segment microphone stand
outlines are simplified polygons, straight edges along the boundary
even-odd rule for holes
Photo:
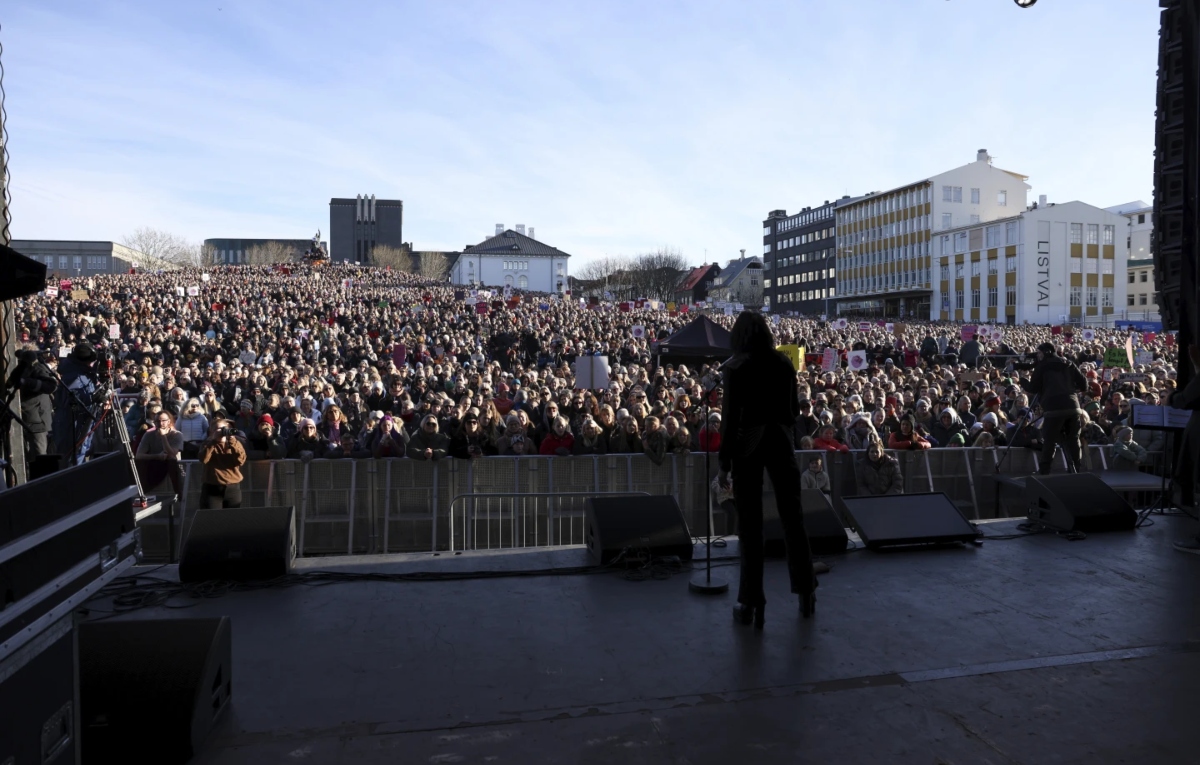
[[[712,535],[712,510],[710,470],[711,426],[709,422],[709,397],[715,389],[720,376],[719,367],[712,385],[705,387],[703,399],[704,423],[703,428],[707,429],[707,439],[703,453],[705,461],[706,535],[706,558],[704,571],[695,573],[689,582],[689,590],[694,593],[706,595],[720,594],[728,591],[729,583],[722,576],[713,577],[711,559]]]

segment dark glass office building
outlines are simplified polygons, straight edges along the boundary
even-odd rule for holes
[[[402,247],[403,202],[399,200],[376,200],[375,195],[359,195],[354,199],[332,198],[330,204],[330,260],[344,262],[369,263],[372,250],[378,246]]]
[[[764,222],[764,248],[763,252],[764,300],[772,313],[815,316],[836,314],[836,222],[835,209],[850,197],[833,202],[827,201],[819,207],[809,207],[789,216],[784,209],[772,211]]]

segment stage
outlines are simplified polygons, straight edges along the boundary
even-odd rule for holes
[[[821,576],[816,618],[801,621],[781,562],[767,562],[768,609],[764,633],[731,623],[738,568],[725,560],[717,571],[734,583],[729,595],[711,597],[689,593],[687,572],[639,582],[608,574],[418,582],[366,582],[235,593],[184,609],[150,608],[136,614],[169,618],[229,614],[233,620],[234,687],[231,711],[194,763],[793,763],[1157,763],[1200,763],[1200,558],[1172,551],[1170,543],[1195,525],[1186,519],[1155,517],[1154,526],[1072,541],[1050,534],[935,550],[851,553],[828,559],[834,570]],[[587,564],[582,547],[549,551],[304,559],[301,571],[369,572],[515,570]],[[982,524],[988,534],[1014,533],[1015,521]],[[736,555],[733,541],[714,555]]]

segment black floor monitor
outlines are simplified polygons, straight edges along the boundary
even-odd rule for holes
[[[866,547],[874,549],[881,547],[975,541],[981,536],[975,526],[970,523],[954,503],[943,493],[928,493],[874,496],[844,497],[843,501],[853,523]]]

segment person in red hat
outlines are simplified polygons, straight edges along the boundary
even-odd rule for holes
[[[246,431],[247,435],[246,451],[248,460],[284,459],[287,454],[287,445],[281,437],[275,424],[274,420],[270,414],[264,414],[257,418],[256,426]]]

